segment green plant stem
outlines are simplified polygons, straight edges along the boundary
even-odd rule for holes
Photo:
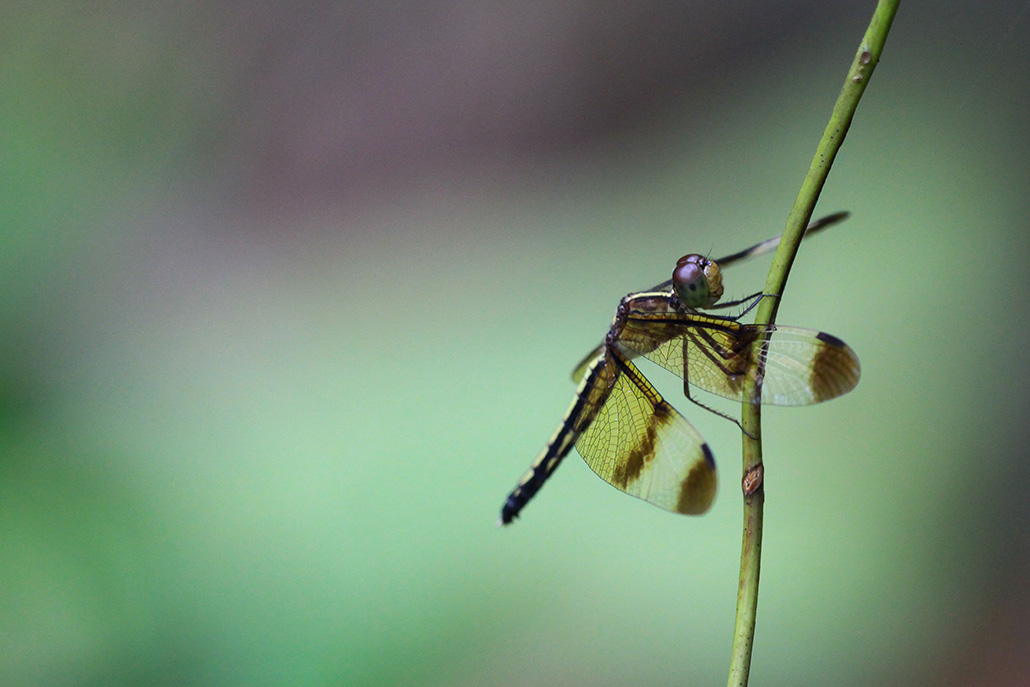
[[[773,324],[791,266],[834,159],[844,140],[862,95],[879,60],[900,0],[880,0],[848,73],[812,162],[790,214],[779,246],[773,260],[763,293],[775,296],[762,299],[755,319],[756,324]],[[756,618],[762,541],[764,498],[764,472],[761,436],[761,405],[744,403],[742,412],[744,512],[741,561],[734,635],[728,686],[742,687],[748,684]],[[745,389],[745,398],[751,398],[760,393],[761,373],[756,382]]]

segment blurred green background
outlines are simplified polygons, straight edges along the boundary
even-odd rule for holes
[[[731,424],[677,401],[713,447],[722,470],[721,496],[705,518],[674,517],[609,488],[573,455],[512,528],[494,526],[503,500],[551,434],[572,395],[571,366],[604,335],[620,296],[662,280],[683,252],[729,253],[779,232],[875,3],[431,3],[133,3],[114,1],[73,5],[44,2],[4,8],[0,31],[0,663],[4,685],[722,685],[728,667],[740,542],[739,433]],[[781,323],[820,328],[846,339],[862,357],[863,381],[851,395],[819,407],[765,411],[767,515],[754,685],[1027,685],[1030,638],[1028,440],[1027,296],[1030,15],[1024,2],[904,4],[816,214],[850,209],[851,220],[803,246],[779,313]],[[727,271],[727,298],[761,289],[767,260]],[[658,371],[651,376],[675,403],[676,380]]]

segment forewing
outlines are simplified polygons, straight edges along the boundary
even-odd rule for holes
[[[854,351],[838,338],[820,331],[779,325],[760,326],[739,324],[730,320],[693,314],[679,314],[678,325],[667,316],[660,325],[642,320],[629,322],[620,343],[635,354],[644,356],[701,389],[734,400],[773,405],[796,406],[818,403],[847,393],[857,385],[860,374],[860,364]],[[744,397],[747,382],[758,375],[759,369],[763,373],[760,399]],[[660,329],[660,334],[647,339],[638,332]]]
[[[617,488],[666,510],[686,514],[701,514],[708,510],[715,496],[717,481],[714,461],[710,449],[689,422],[665,401],[634,365],[617,351],[609,350],[607,364],[611,391],[589,426],[584,428],[575,446],[593,472]]]

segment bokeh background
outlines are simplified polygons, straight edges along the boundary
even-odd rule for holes
[[[3,685],[721,685],[728,669],[740,542],[739,435],[734,425],[677,402],[713,446],[723,474],[720,498],[705,518],[674,517],[610,489],[573,455],[512,528],[495,527],[500,504],[554,429],[572,394],[571,368],[603,335],[620,296],[662,280],[683,252],[729,253],[779,232],[875,3],[582,2],[168,3],[17,3],[2,9],[0,51],[0,669]],[[1030,15],[1025,2],[904,4],[816,213],[850,209],[852,219],[802,247],[779,314],[781,323],[822,328],[850,342],[863,360],[863,383],[849,396],[818,407],[765,412],[767,519],[753,683],[772,685],[1028,685],[1030,640],[1027,307]],[[760,290],[767,260],[727,271],[727,297]],[[651,376],[675,403],[677,383],[660,371]]]

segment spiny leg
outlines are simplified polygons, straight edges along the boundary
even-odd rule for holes
[[[753,440],[758,438],[744,429],[740,421],[734,417],[720,411],[707,405],[696,399],[691,395],[689,377],[689,359],[687,342],[684,340],[682,346],[683,376],[683,382],[684,394],[687,399],[694,404],[706,410],[735,424],[740,430],[743,433]],[[762,294],[757,294],[759,301]]]
[[[733,316],[726,316],[726,319],[734,321],[738,320],[756,307],[761,300],[766,297],[777,298],[777,294],[766,294],[761,292],[757,292],[741,299],[719,303],[711,306],[705,310],[724,309],[740,305],[751,301],[743,311]]]

